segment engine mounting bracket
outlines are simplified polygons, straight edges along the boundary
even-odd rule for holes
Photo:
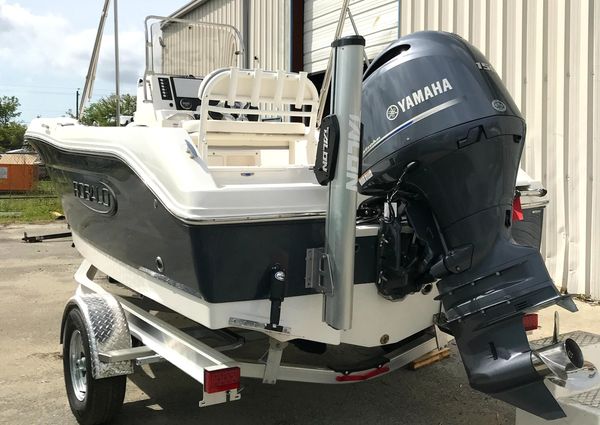
[[[312,248],[306,250],[306,262],[305,283],[305,287],[324,294],[334,294],[333,274],[331,268],[330,259],[328,254],[326,254],[324,248]]]

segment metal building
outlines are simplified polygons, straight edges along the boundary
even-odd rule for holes
[[[257,0],[197,0],[191,2],[171,15],[172,17],[222,23],[235,26],[242,34],[246,46],[248,59],[246,66],[252,68],[259,67],[263,69],[290,69],[291,35],[291,2],[287,1]]]
[[[421,30],[443,30],[457,33],[477,46],[488,58],[506,84],[527,120],[528,132],[522,164],[531,176],[543,182],[552,196],[546,212],[543,249],[550,272],[559,286],[571,293],[582,293],[600,299],[600,3],[595,0],[353,0],[350,5],[359,33],[366,37],[368,57],[372,58],[390,42],[402,35]],[[305,70],[314,74],[325,69],[331,43],[340,14],[341,0],[206,0],[191,2],[176,15],[232,23],[242,29],[253,63],[247,65],[271,69]],[[353,34],[351,23],[346,18],[344,34]]]

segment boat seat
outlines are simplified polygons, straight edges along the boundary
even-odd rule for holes
[[[204,123],[206,133],[235,133],[237,134],[248,133],[274,135],[293,135],[299,137],[304,137],[306,133],[307,129],[305,125],[301,123],[279,122],[263,122],[241,121],[215,120],[209,120]],[[182,122],[182,126],[188,133],[198,132],[200,129],[200,121],[196,120],[187,120]]]
[[[201,152],[202,157],[207,159],[210,151],[221,148],[249,148],[253,150],[249,155],[255,155],[256,149],[266,148],[289,149],[289,164],[296,164],[299,157],[308,158],[312,163],[316,150],[316,115],[318,107],[318,93],[314,85],[307,77],[307,73],[271,72],[260,70],[248,70],[236,68],[222,68],[214,71],[205,77],[199,89],[199,97],[201,101],[199,120],[186,121],[181,124],[191,135]],[[209,112],[213,112],[231,115],[255,115],[281,121],[214,120],[210,118]],[[306,155],[296,155],[296,150],[301,145],[307,151]],[[290,122],[291,117],[298,117],[307,122]]]
[[[210,120],[206,122],[206,132],[229,133],[242,133],[294,135],[297,136],[304,137],[307,128],[302,123],[278,122],[262,122],[240,121]]]

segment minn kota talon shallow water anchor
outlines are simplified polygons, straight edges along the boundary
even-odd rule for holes
[[[361,155],[360,145],[361,123],[361,103],[362,65],[365,41],[362,36],[356,35],[335,40],[332,44],[333,52],[333,81],[331,97],[331,114],[323,119],[314,170],[318,182],[322,185],[328,185],[329,191],[325,232],[325,247],[309,249],[306,254],[306,286],[316,289],[324,294],[323,321],[333,328],[339,330],[351,330],[352,324],[356,232],[357,181]]]

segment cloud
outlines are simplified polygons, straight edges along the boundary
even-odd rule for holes
[[[145,44],[143,32],[124,31],[119,33],[119,56],[120,78],[124,83],[137,84],[137,79],[143,75],[145,58],[144,55],[144,44]],[[110,81],[114,81],[114,39],[112,35],[105,36],[102,45],[98,70],[98,77]],[[86,59],[86,66],[89,61],[89,53]]]
[[[12,25],[11,21],[7,19],[2,16],[0,16],[0,33],[5,32],[9,32],[14,28]],[[1,12],[2,5],[1,3],[0,6],[0,10]]]
[[[35,12],[15,3],[8,3],[4,0],[0,0],[0,64],[7,65],[13,70],[36,76],[68,76],[79,75],[83,82],[87,71],[97,30],[92,28],[77,31],[73,30],[66,19],[56,14],[36,15]],[[144,61],[144,36],[142,31],[121,31],[119,35],[121,81],[132,84],[143,71]],[[97,78],[114,82],[114,39],[112,34],[104,34],[97,74]]]

